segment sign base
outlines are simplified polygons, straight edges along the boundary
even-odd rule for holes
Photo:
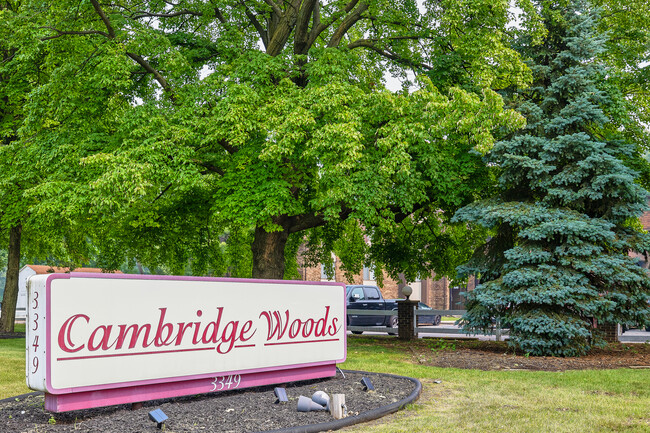
[[[45,409],[51,412],[61,412],[129,403],[148,401],[188,395],[225,391],[267,385],[336,376],[336,363],[316,366],[306,366],[297,368],[217,377],[137,386],[62,394],[58,395],[45,393]]]

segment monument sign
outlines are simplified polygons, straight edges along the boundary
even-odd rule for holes
[[[26,364],[27,384],[31,389],[45,391],[45,409],[56,412],[165,398],[332,376],[338,363],[346,359],[345,314],[345,288],[343,284],[315,282],[77,273],[38,275],[29,279]]]

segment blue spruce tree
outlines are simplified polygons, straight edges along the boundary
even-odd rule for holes
[[[610,136],[606,111],[609,97],[596,85],[607,77],[605,68],[598,60],[606,40],[594,31],[599,14],[584,1],[577,0],[564,7],[544,5],[542,9],[549,33],[542,46],[522,46],[522,54],[529,59],[535,83],[529,89],[512,91],[506,98],[527,118],[527,127],[508,139],[495,145],[487,160],[500,171],[500,195],[468,206],[456,213],[455,220],[481,224],[495,233],[461,270],[461,274],[479,276],[482,283],[467,295],[467,312],[462,321],[467,332],[486,331],[497,318],[510,329],[510,345],[530,355],[578,356],[603,342],[598,326],[604,323],[643,324],[649,316],[650,278],[627,252],[648,250],[649,237],[639,229],[638,218],[646,208],[647,192],[635,182],[636,173],[620,162],[634,153],[634,147]]]

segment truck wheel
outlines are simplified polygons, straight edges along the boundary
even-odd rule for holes
[[[398,317],[396,316],[390,316],[388,328],[389,328],[388,335],[392,336],[397,335],[396,331],[398,326]]]

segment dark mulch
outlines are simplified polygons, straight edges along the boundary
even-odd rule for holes
[[[24,400],[0,403],[0,432],[118,432],[122,433],[158,431],[155,424],[148,419],[148,412],[159,407],[169,417],[164,430],[171,433],[190,432],[255,432],[333,421],[329,412],[297,412],[297,402],[300,395],[311,397],[315,391],[320,390],[332,394],[344,394],[349,416],[361,413],[402,400],[414,390],[414,383],[404,378],[376,375],[369,376],[376,390],[371,392],[365,391],[361,383],[362,374],[345,372],[345,380],[339,372],[334,378],[291,383],[286,388],[290,402],[276,405],[272,386],[158,401],[144,404],[143,409],[131,410],[129,405],[125,405],[52,414],[44,410],[44,396],[30,397]]]

